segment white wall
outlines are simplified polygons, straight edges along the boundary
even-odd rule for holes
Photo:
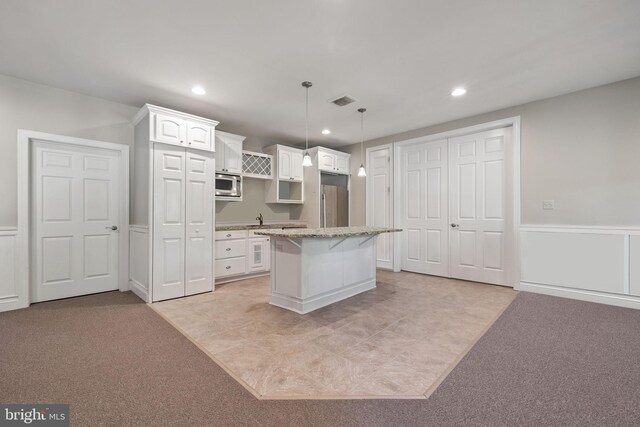
[[[640,157],[640,77],[619,82],[481,115],[432,126],[367,142],[367,147],[433,134],[513,116],[521,115],[521,168],[522,224],[553,224],[595,226],[640,226],[640,168],[638,164]],[[363,179],[353,178],[352,183],[352,219],[355,224],[363,224],[365,220],[365,187]],[[356,176],[358,166],[361,162],[359,144],[354,144],[348,148],[352,155],[352,174]],[[542,211],[542,201],[547,199],[555,200],[555,211]]]
[[[133,140],[133,128],[130,124],[131,119],[138,109],[133,107],[21,80],[6,76],[0,74],[0,147],[2,151],[0,158],[0,226],[15,228],[17,224],[17,129],[25,129],[130,145]]]

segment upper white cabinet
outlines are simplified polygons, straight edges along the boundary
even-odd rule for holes
[[[152,139],[158,142],[176,145],[183,145],[186,139],[187,129],[187,125],[186,120],[171,115],[159,114],[153,114],[153,120],[154,130]]]
[[[210,151],[212,150],[212,134],[215,132],[212,127],[205,123],[201,123],[193,121],[187,121],[187,144],[190,148],[199,149]]]
[[[213,138],[218,121],[208,119],[148,104],[145,104],[133,120],[134,125],[140,123],[148,114],[148,138],[150,141],[185,147],[199,150],[210,151],[214,151]]]
[[[271,155],[267,154],[243,150],[242,155],[242,163],[243,161],[242,173],[243,177],[248,178],[269,179],[273,179],[273,158]]]
[[[303,155],[303,151],[296,148],[280,145],[273,145],[263,150],[277,160],[274,173],[274,179],[265,182],[266,191],[265,200],[268,203],[278,203],[301,204],[304,202],[304,190],[303,186],[304,174],[302,163]]]
[[[340,174],[349,174],[349,164],[350,156],[349,154],[323,148],[317,148],[317,155],[318,169],[322,171]]]
[[[238,174],[242,174],[242,148],[245,137],[221,131],[217,131],[215,137],[216,161],[216,171],[220,172]]]
[[[340,155],[336,155],[336,172],[343,174],[349,174],[350,170],[350,155],[344,155],[338,154]]]
[[[281,146],[277,146],[278,170],[278,179],[283,180],[289,180],[301,182],[303,181],[303,165],[302,167],[303,154],[301,150],[289,147]]]

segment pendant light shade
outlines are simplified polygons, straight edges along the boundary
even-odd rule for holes
[[[364,126],[363,121],[364,113],[366,112],[366,108],[359,108],[358,110],[361,114],[361,164],[358,171],[358,176],[361,177],[366,177],[366,171],[364,165]]]
[[[306,110],[305,133],[305,141],[306,143],[305,148],[305,152],[303,156],[302,166],[305,167],[312,166],[311,158],[308,152],[308,128],[309,104],[308,93],[309,89],[312,85],[312,83],[308,81],[304,81],[302,84],[306,91]]]
[[[308,152],[309,151],[305,151],[303,158],[302,165],[304,167],[312,166],[312,163],[311,158]]]

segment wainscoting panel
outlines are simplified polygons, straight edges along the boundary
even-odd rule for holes
[[[617,235],[535,232],[526,232],[521,235],[522,262],[521,280],[527,282],[590,290],[618,293],[624,293],[624,242],[625,236]]]
[[[17,271],[18,266],[16,245],[17,241],[17,230],[0,230],[0,312],[25,307],[25,290],[20,288]]]
[[[522,226],[521,231],[521,290],[637,308],[640,308],[640,229],[552,226]]]
[[[630,294],[633,295],[640,296],[640,235],[631,235],[630,238]]]
[[[129,264],[130,276],[129,281],[130,289],[137,295],[146,302],[149,302],[148,295],[149,284],[148,257],[149,242],[148,239],[149,236],[147,227],[141,226],[136,226],[132,225],[130,228],[130,250],[129,254],[130,260]]]

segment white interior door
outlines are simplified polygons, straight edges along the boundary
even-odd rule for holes
[[[508,178],[510,167],[507,153],[510,149],[511,128],[503,128],[450,139],[450,243],[451,247],[450,268],[450,277],[482,282],[505,285],[509,285],[509,264],[507,256],[512,250],[512,196],[513,192]]]
[[[448,205],[448,178],[447,140],[443,139],[404,147],[400,150],[402,167],[401,182],[402,193],[401,226],[403,230],[403,241],[401,253],[401,270],[443,276],[449,275]]]
[[[185,168],[186,152],[185,148],[156,143],[154,147],[154,212],[153,235],[153,286],[152,299],[156,301],[183,296],[185,292],[185,213],[186,209],[185,186]]]
[[[391,160],[391,147],[385,147],[378,149],[369,151],[369,156],[367,162],[369,172],[367,175],[367,182],[369,198],[367,219],[370,226],[383,227],[391,227],[393,223],[392,218],[392,213],[391,190],[392,185]],[[377,238],[377,268],[393,269],[393,233],[382,233]]]
[[[199,151],[186,150],[186,230],[185,285],[185,294],[190,295],[213,290],[213,202],[214,192],[213,187],[214,165],[213,154]]]
[[[37,302],[107,291],[118,289],[119,257],[119,214],[121,194],[119,166],[119,155],[115,151],[71,145],[34,141],[32,156],[32,221],[35,237],[33,241],[34,279],[32,302]]]

